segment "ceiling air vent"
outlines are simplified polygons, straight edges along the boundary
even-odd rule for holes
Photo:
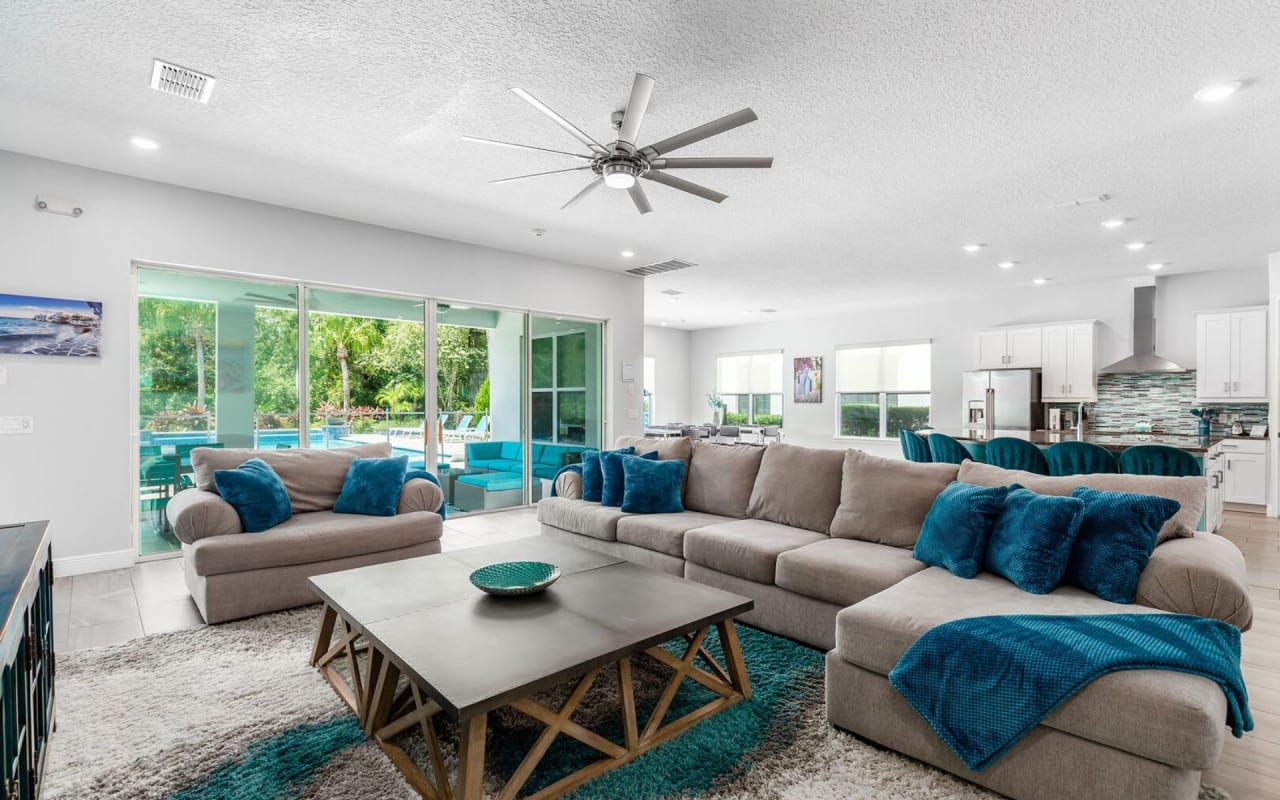
[[[694,263],[678,259],[670,259],[666,261],[657,262],[626,270],[626,273],[634,276],[643,277],[670,272],[686,269],[696,266]]]
[[[666,289],[661,291],[661,294],[672,296],[678,296],[684,294],[683,290],[673,289]]]
[[[208,103],[215,81],[212,76],[156,59],[154,63],[150,86],[156,90],[204,104]]]

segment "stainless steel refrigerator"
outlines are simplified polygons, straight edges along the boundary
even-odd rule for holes
[[[1040,427],[1043,415],[1041,407],[1041,371],[1028,370],[991,370],[964,372],[963,380],[964,427],[971,428],[1033,430]]]

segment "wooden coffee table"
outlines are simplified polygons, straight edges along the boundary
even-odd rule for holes
[[[673,738],[699,722],[751,696],[750,683],[732,618],[753,608],[751,599],[647,569],[603,554],[535,537],[502,544],[467,549],[313,577],[309,582],[325,603],[311,660],[419,793],[428,798],[478,800],[482,797],[488,713],[506,705],[546,726],[498,795],[499,800],[515,799],[557,736],[566,735],[600,752],[602,758],[529,796],[553,799]],[[521,598],[491,598],[473,587],[467,578],[473,570],[494,562],[535,559],[559,565],[564,575],[544,593]],[[618,670],[623,742],[614,742],[573,721],[572,715],[589,688],[606,667]],[[674,671],[647,721],[637,721],[631,658],[645,653]],[[458,722],[460,732],[457,785],[451,787],[433,720],[441,713]],[[668,723],[665,719],[678,689],[687,678],[711,690],[717,696],[705,705]],[[430,752],[430,777],[391,739],[419,725]],[[576,678],[580,680],[561,708],[548,708],[533,699],[534,694]],[[726,663],[718,663],[703,645],[713,625],[718,631]],[[675,656],[659,645],[677,639],[686,640],[683,657]],[[344,663],[349,680],[337,667]]]

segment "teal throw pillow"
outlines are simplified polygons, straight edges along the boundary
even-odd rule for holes
[[[214,483],[219,494],[235,508],[244,531],[251,533],[262,532],[290,519],[292,515],[292,506],[284,484],[272,467],[259,458],[252,458],[234,469],[214,471]]]
[[[355,458],[349,468],[341,492],[334,506],[333,512],[371,516],[395,516],[408,465],[408,456],[382,458]]]
[[[636,456],[615,451],[605,451],[600,454],[600,460],[602,476],[601,504],[605,506],[621,507],[624,498],[625,484],[625,476],[622,459]],[[657,452],[649,452],[637,457],[652,460],[657,460]]]
[[[982,487],[956,481],[951,483],[938,495],[925,519],[913,551],[913,556],[919,561],[946,569],[959,577],[973,579],[982,568],[989,538],[996,521],[1002,512],[1009,486]]]
[[[601,502],[603,490],[603,476],[601,462],[602,453],[598,451],[584,451],[582,455],[582,500],[590,502]],[[605,452],[611,452],[630,455],[636,453],[633,446]]]
[[[1103,491],[1081,486],[1075,489],[1072,496],[1085,502],[1083,520],[1069,559],[1065,578],[1068,583],[1083,588],[1107,601],[1129,604],[1135,601],[1140,576],[1156,546],[1158,534],[1163,525],[1181,509],[1180,503],[1171,499],[1144,494]]]
[[[1025,591],[1036,594],[1048,594],[1062,582],[1074,542],[1084,516],[1085,503],[1080,498],[1040,495],[1014,483],[989,539],[984,566],[987,571],[1003,576]]]
[[[632,455],[621,457],[624,474],[624,491],[621,507],[622,512],[645,514],[684,512],[681,494],[685,469],[683,459],[657,460]]]

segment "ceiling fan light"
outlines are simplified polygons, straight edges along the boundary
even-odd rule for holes
[[[604,164],[603,171],[603,178],[606,185],[611,188],[622,189],[629,189],[635,184],[636,178],[633,169],[629,164],[622,163]]]

